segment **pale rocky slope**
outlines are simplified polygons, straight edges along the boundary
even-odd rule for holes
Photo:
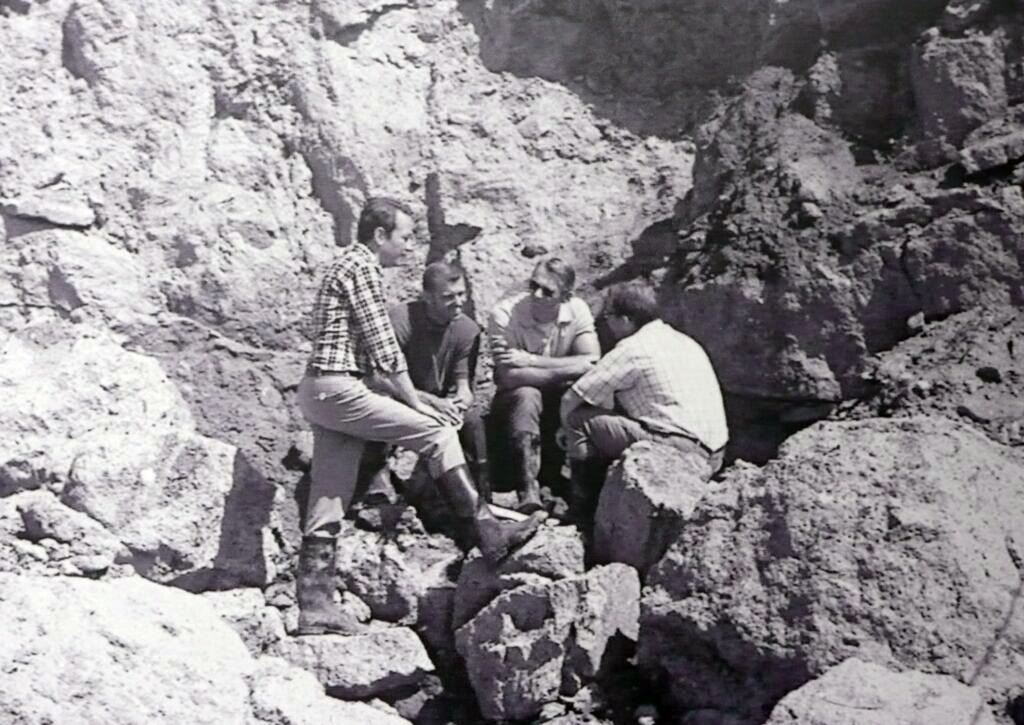
[[[227,722],[472,722],[482,717],[561,723],[662,721],[697,723],[823,722],[849,714],[821,707],[837,693],[897,722],[1024,721],[1021,520],[1021,305],[1024,301],[1024,9],[1018,0],[683,0],[677,3],[545,0],[291,0],[245,3],[193,0],[167,5],[119,0],[0,0],[0,491],[0,609],[11,626],[0,646],[0,670],[13,676],[0,710],[12,722],[168,719]],[[363,510],[343,537],[343,604],[372,627],[360,638],[295,638],[291,570],[297,535],[295,493],[309,460],[293,397],[308,346],[303,327],[318,267],[350,240],[361,200],[379,192],[410,201],[420,218],[421,253],[388,276],[395,300],[412,295],[424,259],[454,255],[468,269],[476,317],[521,283],[539,253],[559,253],[576,264],[588,300],[613,281],[643,276],[657,283],[674,322],[705,344],[728,392],[733,456],[769,465],[738,464],[704,487],[677,457],[656,446],[636,446],[608,476],[591,551],[573,528],[552,526],[494,573],[428,528],[404,502]]]

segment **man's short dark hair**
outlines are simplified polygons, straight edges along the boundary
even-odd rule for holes
[[[465,278],[465,272],[460,266],[443,261],[438,261],[427,265],[423,272],[422,281],[422,289],[427,292],[432,292],[437,290],[444,284],[451,284]]]
[[[357,241],[364,244],[373,238],[374,230],[379,227],[389,234],[396,228],[396,216],[398,212],[404,213],[411,218],[413,214],[410,207],[392,198],[386,197],[370,197],[366,201],[359,217],[357,228]]]
[[[638,328],[651,321],[659,318],[659,312],[656,294],[651,286],[642,282],[626,282],[614,286],[609,289],[602,310],[602,314],[628,317]]]
[[[573,291],[576,277],[573,267],[559,257],[551,257],[538,263],[537,266],[543,268],[558,281],[562,292],[567,296]]]

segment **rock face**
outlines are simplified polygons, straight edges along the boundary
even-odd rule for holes
[[[1020,610],[1023,510],[1014,504],[1024,493],[1024,462],[1010,450],[993,443],[966,426],[941,418],[913,418],[905,420],[817,424],[788,441],[778,460],[761,469],[743,468],[727,479],[721,490],[703,500],[673,546],[649,574],[642,605],[640,662],[663,677],[676,703],[683,707],[720,709],[757,722],[783,694],[848,657],[949,675],[972,684],[1000,709],[1022,692],[1021,662],[1014,654],[1024,644],[1024,619]]]
[[[14,2],[0,7],[0,82],[13,96],[0,113],[0,329],[15,330],[30,322],[65,317],[124,332],[138,351],[156,356],[186,398],[201,434],[236,446],[263,476],[291,491],[299,477],[280,464],[301,421],[289,404],[308,346],[304,329],[318,269],[353,237],[354,218],[368,194],[391,194],[414,204],[425,244],[388,280],[395,300],[413,295],[425,257],[459,256],[470,275],[474,308],[482,318],[499,297],[522,286],[540,247],[575,263],[583,290],[629,255],[629,240],[651,223],[666,218],[689,185],[692,144],[675,134],[658,136],[612,123],[580,96],[555,83],[491,72],[482,61],[481,41],[465,4],[450,0],[401,4],[318,2],[313,6],[227,7],[201,0],[180,3],[171,15],[118,0],[57,0],[45,3]],[[298,543],[293,507],[286,499],[279,513],[287,549]]]
[[[127,723],[166,721],[204,723],[314,723],[313,715],[329,714],[341,721],[397,724],[405,720],[377,713],[366,705],[338,702],[326,697],[308,675],[277,660],[253,660],[240,640],[200,597],[133,577],[112,582],[94,582],[77,578],[0,575],[0,614],[5,624],[5,635],[0,642],[0,665],[4,672],[4,687],[0,689],[0,718],[5,722],[90,722]],[[284,688],[301,688],[302,702],[297,701],[299,689],[289,692]]]
[[[708,485],[704,480],[702,463],[668,446],[645,442],[632,445],[609,471],[601,491],[594,523],[593,545],[595,559],[602,562],[620,562],[633,567],[643,575],[663,554],[677,534],[682,523],[693,511]]]
[[[623,656],[622,645],[636,638],[640,587],[636,571],[622,563],[593,568],[586,575],[540,584],[526,584],[502,593],[455,633],[457,646],[463,657],[482,713],[490,720],[522,719],[536,715],[545,703],[554,701],[560,693],[573,694],[585,683],[592,680]]]
[[[927,725],[939,722],[950,725],[995,725],[996,721],[980,692],[946,675],[931,675],[915,672],[896,673],[884,667],[852,658],[830,669],[823,675],[789,694],[777,704],[765,725],[831,725],[861,722],[868,711],[872,723],[879,725]]]
[[[874,8],[874,34],[858,36],[853,24],[843,42],[821,53],[807,66],[763,67],[748,75],[738,93],[723,100],[697,131],[693,189],[677,208],[678,243],[646,252],[638,248],[631,269],[642,272],[668,265],[661,292],[676,324],[704,344],[719,373],[730,404],[734,454],[760,462],[770,458],[778,441],[808,422],[825,417],[838,402],[868,394],[862,375],[874,354],[888,349],[914,332],[908,321],[919,315],[930,321],[984,305],[1021,304],[1023,202],[1014,169],[1020,159],[1020,14],[1009,5],[949,3],[944,29],[921,30],[939,19],[940,4],[905,3],[910,23],[881,27],[880,18],[889,16],[880,3],[850,5],[851,18]],[[761,424],[780,433],[773,444],[745,440],[749,429]]]
[[[191,588],[246,583],[263,586],[273,578],[277,548],[270,530],[270,514],[274,493],[233,446],[197,434],[192,416],[180,395],[153,359],[125,350],[108,334],[84,326],[37,325],[4,337],[0,354],[0,379],[8,392],[0,419],[4,447],[0,454],[0,493],[41,489],[82,514],[75,516],[61,512],[57,503],[34,497],[25,531],[29,541],[51,540],[66,543],[87,537],[111,560],[114,536],[131,554],[130,563],[146,577]]]

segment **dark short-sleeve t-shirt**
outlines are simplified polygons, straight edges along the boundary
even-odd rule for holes
[[[472,383],[479,349],[481,329],[469,316],[461,315],[446,325],[439,325],[429,320],[424,302],[418,300],[393,307],[389,312],[396,336],[406,359],[411,380],[417,389],[440,396],[450,395],[455,392],[458,374],[465,374]]]

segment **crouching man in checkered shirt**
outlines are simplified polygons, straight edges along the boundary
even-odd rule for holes
[[[583,522],[591,520],[606,466],[621,455],[633,442],[647,440],[669,445],[694,456],[707,480],[721,467],[728,431],[720,387],[711,363],[701,345],[658,318],[656,296],[650,287],[640,283],[628,283],[609,289],[599,318],[615,346],[592,369],[576,381],[562,399],[560,413],[571,472],[571,506],[573,519]]]
[[[361,457],[367,442],[392,443],[419,453],[457,516],[466,523],[485,558],[493,564],[534,535],[539,522],[535,517],[516,523],[497,520],[473,484],[459,440],[457,415],[417,395],[386,308],[381,267],[396,264],[414,237],[411,210],[394,200],[380,197],[368,199],[358,221],[357,242],[346,247],[326,272],[316,297],[313,319],[313,349],[297,393],[299,406],[314,431],[314,444],[309,498],[303,524],[303,538],[296,581],[300,634],[353,633],[360,625],[334,603],[336,544],[344,513],[352,501]]]

